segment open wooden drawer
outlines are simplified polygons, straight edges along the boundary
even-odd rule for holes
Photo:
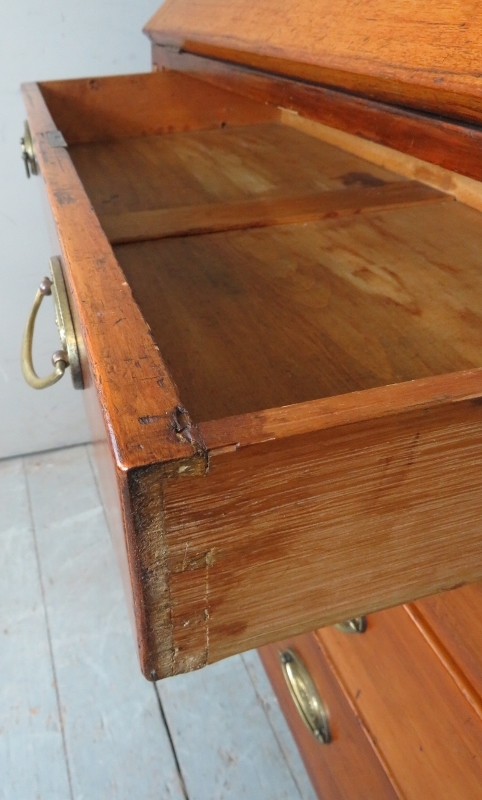
[[[234,92],[174,71],[132,76],[30,84],[24,88],[35,153],[53,213],[81,356],[86,402],[98,451],[104,496],[134,615],[143,673],[151,679],[201,667],[225,656],[482,578],[481,514],[482,510],[482,273],[482,214],[445,193],[307,134],[298,118]]]

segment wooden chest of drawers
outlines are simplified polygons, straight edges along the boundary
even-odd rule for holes
[[[404,796],[392,756],[383,755],[373,719],[386,721],[394,744],[407,753],[395,721],[409,693],[423,728],[429,721],[419,709],[449,692],[462,716],[463,743],[457,775],[465,773],[468,798],[479,772],[463,767],[479,745],[478,723],[467,722],[467,708],[477,708],[478,665],[472,654],[481,642],[475,626],[468,644],[456,643],[457,599],[476,596],[474,587],[372,616],[366,637],[347,639],[329,628],[300,641],[291,637],[347,619],[406,603],[482,578],[480,520],[482,509],[482,341],[480,255],[482,249],[481,80],[470,68],[482,27],[474,16],[466,24],[459,6],[419,10],[412,2],[346,8],[283,2],[274,15],[269,2],[170,0],[149,23],[154,70],[153,74],[28,84],[24,89],[30,127],[23,146],[27,167],[41,173],[52,212],[53,229],[68,302],[57,314],[73,317],[69,345],[78,355],[77,387],[82,385],[99,463],[103,495],[133,617],[142,670],[150,680],[194,669],[236,652],[282,640],[300,648],[347,724],[349,745],[322,791],[341,798],[345,761],[367,764],[365,797]],[[426,16],[440,14],[446,36],[435,37]],[[26,374],[35,382],[29,360],[34,313],[25,345]],[[405,671],[412,650],[422,654],[418,673]],[[263,651],[271,674],[277,666],[277,647]],[[69,355],[56,354],[55,380],[64,371]],[[409,45],[415,29],[421,46]],[[407,798],[420,791],[413,781]]]
[[[269,0],[168,0],[146,28],[153,46],[153,74],[31,84],[23,87],[30,121],[23,146],[27,169],[41,174],[52,211],[57,315],[66,351],[55,354],[55,381],[70,360],[76,387],[83,390],[99,463],[102,491],[137,636],[141,668],[150,680],[189,670],[251,647],[258,647],[322,798],[480,798],[480,588],[476,585],[435,594],[482,578],[480,523],[482,507],[482,341],[480,255],[482,249],[481,80],[472,63],[482,39],[482,18],[456,4],[420,6],[413,2],[353,4],[270,4]],[[331,744],[322,746],[301,723],[281,673],[280,650],[286,663],[300,656],[327,706]],[[35,385],[30,347],[36,310],[51,285],[46,281],[37,297],[24,346],[25,373]],[[367,633],[349,636],[328,625],[369,613]]]
[[[482,378],[476,359],[480,350],[478,253],[482,242],[481,214],[438,190],[371,163],[282,123],[279,111],[192,78],[169,73],[26,86],[32,134],[54,216],[80,349],[84,384],[95,437],[105,456],[107,502],[132,595],[144,674],[160,676],[190,669],[259,644],[478,579],[482,572],[480,545],[482,408],[478,400]]]

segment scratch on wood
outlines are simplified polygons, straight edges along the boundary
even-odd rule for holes
[[[186,569],[187,559],[187,555],[189,544],[186,542],[183,560],[181,568],[181,571],[184,571]]]

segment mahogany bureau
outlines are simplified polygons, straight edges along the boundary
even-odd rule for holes
[[[480,669],[482,549],[482,368],[482,212],[482,80],[474,60],[482,42],[482,11],[452,0],[444,4],[372,0],[359,4],[281,0],[167,0],[144,29],[152,41],[153,73],[24,85],[28,121],[22,146],[27,172],[41,173],[59,246],[28,321],[22,354],[24,375],[37,389],[61,378],[69,364],[75,388],[82,388],[100,469],[103,498],[123,575],[144,675],[151,680],[199,668],[229,655],[258,647],[321,798],[482,798]],[[54,372],[42,380],[36,375],[30,352],[39,303],[52,291],[63,348],[54,354]]]

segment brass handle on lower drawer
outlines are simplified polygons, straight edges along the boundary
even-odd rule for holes
[[[284,676],[292,698],[303,721],[313,735],[320,743],[327,744],[331,742],[331,732],[327,712],[309,672],[303,662],[295,651],[290,649],[280,652],[280,660]]]
[[[351,634],[361,634],[365,632],[367,628],[367,616],[359,616],[361,617],[356,617],[337,624],[336,623],[334,627],[338,630],[344,633]]]
[[[61,379],[67,367],[70,366],[74,388],[83,389],[83,383],[78,350],[68,299],[59,258],[55,257],[50,260],[50,267],[52,279],[46,278],[41,282],[35,298],[33,306],[28,318],[22,342],[21,359],[22,373],[27,383],[34,389],[43,389],[53,385]],[[56,319],[62,345],[62,349],[54,352],[52,359],[55,368],[53,372],[42,379],[38,376],[33,365],[32,348],[36,317],[41,304],[44,297],[53,294],[55,307]]]

